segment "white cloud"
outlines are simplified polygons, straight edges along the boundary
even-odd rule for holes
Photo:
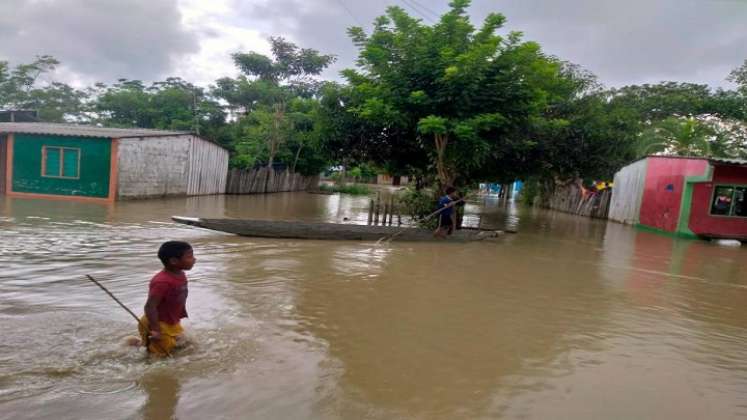
[[[257,30],[253,28],[251,22],[234,19],[230,17],[233,11],[231,0],[215,0],[208,2],[200,0],[180,0],[179,7],[182,14],[182,24],[191,32],[198,34],[199,51],[183,57],[171,73],[198,85],[206,86],[212,83],[218,78],[226,76],[235,76],[237,72],[231,59],[231,53],[250,50],[269,54],[269,44],[266,38]]]
[[[0,60],[9,60],[13,63],[28,62],[37,54],[52,54],[63,63],[54,78],[83,86],[99,81],[111,82],[119,78],[132,78],[153,81],[176,75],[199,85],[209,85],[219,77],[237,75],[230,56],[234,52],[251,50],[269,54],[268,36],[283,36],[299,45],[338,56],[338,61],[322,75],[327,78],[337,78],[340,70],[353,66],[357,52],[346,34],[346,28],[355,25],[367,26],[390,5],[400,5],[416,17],[424,8],[440,13],[446,12],[448,0],[208,0],[3,0],[3,11],[0,15]],[[524,31],[526,39],[538,41],[547,52],[582,65],[595,73],[609,86],[670,80],[706,83],[716,86],[731,86],[723,79],[747,57],[747,0],[474,0],[470,12],[477,26],[489,11],[503,12],[508,18],[507,29]]]

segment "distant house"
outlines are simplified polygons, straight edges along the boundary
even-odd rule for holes
[[[410,181],[409,177],[405,176],[394,176],[387,174],[378,174],[376,182],[379,185],[389,185],[396,186],[407,185]]]
[[[38,112],[33,110],[0,110],[0,122],[34,122],[38,121]]]
[[[0,193],[18,197],[47,198],[108,202],[120,199],[188,195],[216,194],[225,192],[229,155],[225,148],[189,133],[173,131],[105,128],[81,125],[24,122],[20,123],[0,123]]]
[[[747,240],[747,160],[711,158],[686,158],[663,156],[650,156],[633,163],[620,170],[615,176],[609,219],[688,237],[723,238]]]

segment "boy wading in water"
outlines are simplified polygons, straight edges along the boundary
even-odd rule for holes
[[[148,352],[162,356],[171,353],[182,341],[183,328],[180,324],[180,320],[187,317],[185,306],[188,293],[187,278],[184,272],[190,270],[196,262],[191,245],[185,242],[175,241],[170,241],[162,244],[157,255],[165,267],[150,280],[148,298],[144,308],[145,314],[141,319],[139,330],[143,343],[148,343]]]
[[[447,187],[445,191],[446,195],[440,198],[438,204],[438,209],[443,209],[439,214],[439,223],[438,227],[434,233],[435,237],[444,238],[452,233],[455,223],[455,219],[454,206],[457,202],[457,193],[455,187]]]

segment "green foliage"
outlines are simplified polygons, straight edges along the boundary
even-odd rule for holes
[[[318,172],[326,165],[327,160],[321,153],[319,127],[316,123],[318,103],[314,97],[320,85],[312,77],[320,73],[335,60],[335,56],[319,54],[316,50],[300,48],[280,37],[274,37],[270,39],[272,46],[272,58],[254,52],[246,53],[237,53],[232,56],[236,66],[242,71],[243,75],[236,79],[224,78],[217,81],[213,93],[227,102],[232,110],[241,114],[236,147],[237,156],[233,160],[233,164],[239,166],[251,166],[260,163],[272,166],[278,160],[289,166],[291,170],[307,174]]]
[[[730,73],[728,80],[738,85],[742,95],[747,96],[747,58],[742,65]]]
[[[507,20],[499,13],[490,14],[478,28],[468,17],[469,0],[453,0],[448,11],[431,26],[409,15],[400,7],[389,7],[384,15],[375,20],[371,34],[356,26],[347,32],[359,52],[356,68],[342,71],[346,84],[319,81],[316,77],[335,60],[334,56],[299,47],[279,37],[271,38],[272,57],[249,51],[231,56],[242,76],[219,79],[207,90],[175,77],[147,85],[143,81],[123,79],[110,86],[99,84],[83,90],[52,80],[58,61],[51,56],[40,56],[30,63],[13,66],[0,60],[0,109],[38,109],[40,121],[90,122],[108,126],[194,131],[231,149],[231,166],[246,168],[277,163],[308,176],[333,166],[348,167],[347,176],[358,180],[372,178],[378,173],[414,176],[429,183],[468,185],[480,181],[505,182],[528,178],[524,196],[531,199],[533,186],[574,178],[610,179],[616,170],[641,155],[656,153],[747,158],[747,61],[728,76],[736,90],[713,89],[701,84],[668,82],[604,90],[594,75],[576,65],[545,54],[538,43],[523,40],[522,33],[502,30]],[[435,196],[433,192],[409,190],[403,195],[412,216],[421,217],[433,211]]]
[[[519,195],[519,199],[522,204],[528,206],[532,206],[540,193],[540,185],[539,181],[535,178],[530,178],[524,182],[524,185]]]
[[[50,56],[37,56],[33,62],[26,64],[20,64],[11,69],[8,62],[0,61],[0,109],[31,110],[38,111],[40,120],[50,122],[62,122],[68,120],[85,120],[85,102],[88,96],[86,92],[74,88],[66,84],[57,82],[51,82],[44,84],[40,82],[41,76],[51,73],[61,63]]]
[[[318,188],[322,191],[360,196],[371,195],[371,190],[368,186],[360,184],[353,184],[331,185],[323,184]]]
[[[419,120],[417,128],[418,128],[418,131],[424,134],[445,134],[448,132],[447,125],[447,120],[444,118],[431,115]]]
[[[670,117],[654,123],[642,133],[639,149],[639,155],[643,156],[662,152],[670,155],[685,156],[712,156],[709,138],[714,137],[715,131],[707,125],[691,117],[685,118]]]
[[[436,208],[438,199],[434,191],[427,189],[417,189],[408,187],[398,196],[399,202],[403,207],[402,210],[405,214],[409,215],[413,220],[420,221],[433,212]],[[435,228],[435,218],[420,225],[423,227],[431,227]],[[428,225],[429,221],[434,226]]]
[[[357,117],[351,125],[366,126],[366,132],[376,139],[363,144],[379,162],[419,174],[436,174],[441,184],[454,182],[465,184],[480,179],[512,179],[534,170],[529,158],[540,150],[534,134],[528,128],[534,123],[547,118],[546,113],[551,107],[581,94],[580,87],[572,86],[563,71],[563,63],[544,54],[537,43],[522,41],[521,34],[514,32],[502,37],[498,32],[506,22],[501,14],[490,14],[479,29],[471,25],[466,10],[471,2],[463,0],[451,2],[451,10],[431,27],[410,16],[401,8],[389,7],[386,15],[376,19],[372,34],[367,34],[360,28],[353,28],[348,32],[359,51],[358,69],[342,72],[351,87],[340,107],[342,111]],[[382,149],[389,153],[379,161]],[[348,138],[348,144],[358,141],[354,138]]]
[[[164,81],[154,83],[146,87],[141,81],[122,79],[112,86],[98,85],[97,99],[93,108],[97,116],[97,121],[109,126],[124,127],[135,127],[189,131],[210,137],[217,135],[217,131],[225,124],[226,115],[219,103],[203,89],[195,86],[179,78],[169,78]]]
[[[743,124],[719,120],[702,120],[691,117],[669,117],[650,125],[641,135],[638,151],[639,156],[661,153],[679,156],[730,157],[743,157],[747,148],[747,127]]]

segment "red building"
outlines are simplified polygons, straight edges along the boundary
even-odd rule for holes
[[[609,215],[610,219],[643,227],[690,237],[739,239],[747,242],[747,160],[711,158],[686,158],[666,156],[651,156],[635,162],[620,170],[615,176],[614,186]]]

